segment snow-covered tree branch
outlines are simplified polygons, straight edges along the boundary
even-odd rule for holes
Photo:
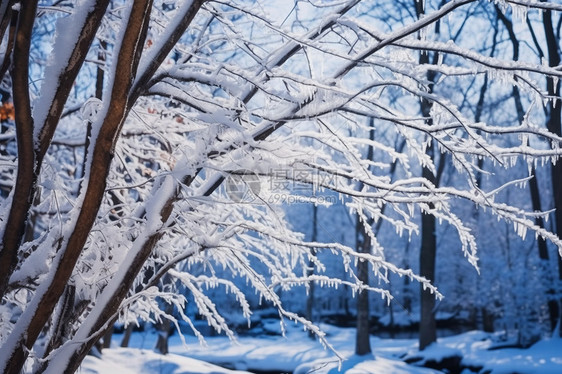
[[[45,1],[4,1],[0,8],[3,61],[10,64],[1,86],[3,108],[13,104],[13,115],[2,116],[0,159],[2,179],[0,269],[0,373],[72,373],[113,322],[174,318],[160,309],[161,302],[175,306],[180,317],[193,325],[183,310],[189,292],[199,311],[213,327],[235,336],[206,289],[222,288],[236,300],[245,319],[253,312],[236,278],[242,279],[266,302],[275,306],[281,317],[299,321],[329,345],[319,328],[285,306],[276,291],[313,283],[378,293],[390,303],[392,292],[360,281],[356,263],[365,261],[383,285],[393,273],[419,282],[438,297],[443,296],[428,279],[387,259],[385,246],[371,226],[380,221],[392,227],[398,237],[420,236],[421,216],[431,216],[455,230],[459,251],[478,270],[477,234],[457,209],[468,205],[510,223],[522,239],[529,232],[562,251],[561,234],[537,224],[536,217],[548,217],[551,212],[535,212],[528,205],[504,201],[503,192],[527,184],[533,168],[547,168],[561,156],[562,133],[544,125],[546,107],[560,105],[559,85],[562,69],[535,56],[515,60],[508,54],[488,52],[496,24],[482,14],[494,11],[494,3],[473,0],[425,1],[418,16],[392,1],[293,1],[229,0]],[[310,204],[341,205],[356,216],[370,240],[370,253],[362,253],[343,243],[308,241],[289,221],[279,195],[300,198]],[[518,87],[525,115],[521,121],[494,121],[495,116],[475,117],[479,86],[484,84],[499,97]],[[540,22],[531,12],[562,12],[561,6],[540,1],[501,1],[501,12],[520,15],[532,25]],[[331,276],[318,253],[329,252],[341,260],[347,278]],[[529,169],[528,176],[493,179],[498,170],[522,167]],[[445,158],[452,159],[454,183],[438,182]],[[305,197],[290,188],[294,184],[309,186],[313,192]],[[519,29],[521,39],[537,37]],[[494,183],[481,183],[482,174]]]

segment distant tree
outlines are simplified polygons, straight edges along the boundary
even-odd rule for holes
[[[435,269],[437,246],[437,240],[436,217],[428,212],[421,211],[421,245],[419,257],[420,275],[424,277],[433,283],[435,282]],[[431,291],[421,285],[420,290],[420,313],[419,336],[419,349],[423,350],[437,339],[435,311],[435,298]],[[432,185],[438,187],[444,170],[446,158],[444,154],[438,155],[434,141],[430,139],[427,146],[426,155],[432,159],[432,166],[438,158],[437,170],[433,169],[429,166],[422,166],[421,176]],[[431,100],[420,98],[420,110],[422,115],[426,120],[426,125],[433,126],[431,111],[434,105]],[[435,52],[430,56],[430,51],[421,51],[419,59],[419,65],[438,64],[439,53]],[[428,93],[433,94],[434,86],[438,75],[437,71],[429,70],[426,75]],[[425,3],[421,0],[414,0],[417,19],[421,19],[425,14]],[[437,39],[439,38],[441,20],[436,20],[434,30]],[[429,204],[429,209],[434,209],[433,204]],[[442,1],[442,5],[446,2]]]
[[[532,24],[527,21],[539,58],[542,60],[546,59],[549,66],[559,66],[562,58],[562,52],[559,45],[561,38],[562,17],[559,12],[554,12],[550,9],[546,9],[542,14],[542,29],[544,33],[544,44],[538,40]],[[544,113],[546,121],[546,128],[551,132],[559,136],[562,135],[562,113],[561,106],[557,104],[561,91],[561,85],[559,80],[549,77],[545,77],[545,81],[546,91],[549,99],[544,105]],[[558,163],[551,164],[551,181],[555,212],[554,211],[556,232],[559,238],[562,238],[562,165]],[[552,291],[550,294],[549,308],[551,315],[552,323],[554,326],[554,314],[558,317],[558,333],[562,338],[562,328],[560,328],[562,321],[562,299],[561,295],[553,295]],[[557,255],[558,273],[558,283],[562,283],[562,257]],[[547,253],[544,252],[544,246],[539,248],[541,252],[541,258],[547,261]],[[536,196],[533,202],[537,203]],[[532,184],[532,189],[537,188]]]
[[[357,314],[356,321],[356,336],[355,353],[359,355],[371,354],[370,335],[370,318],[369,295],[366,289],[358,293],[356,307]],[[373,217],[367,217],[359,213],[356,216],[356,226],[355,230],[356,240],[356,249],[358,253],[365,254],[371,253],[372,244],[375,234],[372,227],[374,222]],[[369,276],[370,270],[368,261],[359,261],[357,264],[357,277],[360,282],[365,285],[369,285]],[[374,148],[371,142],[367,148],[367,152],[365,159],[372,162],[374,159]],[[369,119],[369,140],[374,143],[374,119]],[[361,183],[358,190],[362,190],[364,187]]]
[[[540,92],[537,80],[558,81],[562,72],[554,66],[489,57],[472,49],[477,27],[462,29],[472,36],[453,43],[428,38],[438,22],[462,23],[476,0],[458,0],[425,6],[424,16],[417,19],[392,0],[368,4],[359,0],[326,2],[161,0],[107,1],[3,1],[0,7],[1,47],[9,59],[1,89],[13,98],[14,112],[3,121],[1,158],[4,194],[0,219],[0,372],[74,373],[87,353],[118,319],[124,322],[168,320],[178,327],[172,310],[198,333],[184,310],[187,300],[177,288],[188,291],[199,312],[213,328],[235,337],[217,304],[210,299],[208,289],[222,289],[236,301],[243,316],[249,320],[252,311],[244,293],[232,279],[241,277],[262,298],[277,308],[281,318],[299,321],[329,345],[318,326],[284,307],[276,291],[309,284],[349,287],[354,293],[377,292],[388,302],[392,297],[387,290],[360,281],[357,264],[364,263],[383,284],[393,273],[417,281],[437,297],[442,297],[430,280],[386,261],[383,245],[370,233],[370,250],[356,252],[354,248],[335,242],[311,243],[289,225],[272,194],[282,192],[291,195],[284,182],[294,181],[338,194],[348,210],[373,223],[384,221],[400,236],[420,233],[420,217],[432,216],[456,230],[462,253],[477,267],[475,236],[455,212],[453,201],[469,202],[512,224],[516,234],[524,237],[529,230],[562,249],[560,238],[535,224],[536,213],[495,198],[518,181],[511,180],[494,189],[484,190],[473,181],[481,157],[509,167],[517,162],[554,161],[560,156],[560,134],[534,125],[532,119],[516,124],[476,123],[462,114],[458,91],[436,89],[451,82],[465,88],[476,74],[500,77],[502,86],[519,85],[522,93],[530,97],[559,101],[558,91]],[[458,185],[440,187],[433,181],[439,169],[427,150],[447,154],[459,174]],[[330,252],[340,257],[347,274],[340,278],[330,276],[314,252]],[[562,12],[562,4],[508,0],[504,3],[518,11],[534,8],[547,12]],[[420,53],[455,57],[430,64],[419,60]],[[103,69],[103,94],[96,95],[95,72]],[[403,178],[392,180],[388,173],[395,163],[404,173]],[[369,131],[367,118],[377,123],[372,139],[356,135]],[[367,145],[379,156],[372,160],[361,155]],[[40,41],[34,40],[41,25],[51,26]],[[405,143],[404,149],[395,149],[397,136]],[[228,270],[232,276],[218,276],[217,268]],[[419,113],[420,100],[429,110]]]
[[[315,287],[315,282],[311,282],[308,286],[306,304],[305,317],[310,321],[314,320]],[[315,203],[312,206],[312,214],[311,223],[312,229],[310,241],[313,242],[318,242],[318,207]],[[314,274],[314,259],[310,258],[308,264],[307,275],[310,276]],[[309,330],[309,335],[312,339],[314,336],[313,332]],[[313,248],[311,255],[316,256],[316,252]]]
[[[541,277],[545,278],[547,298],[547,304],[551,330],[555,329],[558,322],[559,306],[557,301],[554,297],[555,293],[555,277],[550,270],[550,256],[547,243],[544,239],[539,237],[536,244],[540,261],[540,271],[542,271]],[[507,14],[506,16],[496,4],[496,14],[501,23],[505,28],[509,37],[512,49],[512,59],[517,62],[520,58],[520,41],[517,37],[514,28],[513,22]],[[533,210],[538,211],[543,211],[539,187],[538,178],[535,166],[531,164],[530,171],[529,189]],[[517,117],[517,122],[524,122],[526,115],[520,91],[518,86],[514,85],[512,91],[512,96]],[[540,227],[545,227],[544,217],[538,216],[535,219],[535,224]],[[553,187],[559,183],[553,181]],[[553,179],[556,176],[552,175]]]

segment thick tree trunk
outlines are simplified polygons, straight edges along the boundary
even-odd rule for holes
[[[547,92],[552,97],[557,97],[557,100],[549,102],[546,109],[547,121],[547,129],[551,132],[557,135],[562,135],[561,112],[560,88],[561,86],[559,81],[555,82],[552,78],[547,78]],[[562,238],[562,163],[558,162],[551,166],[551,177],[555,209],[556,232],[559,238]],[[544,11],[542,15],[548,53],[549,66],[559,66],[561,62],[561,58],[559,52],[559,40],[553,26],[551,11]],[[558,275],[559,281],[562,281],[562,262],[558,254]],[[562,326],[562,313],[560,313],[560,305],[558,305],[558,324]],[[562,327],[559,330],[560,337],[562,337]]]
[[[171,334],[171,322],[168,318],[164,318],[161,322],[157,324],[158,337],[155,346],[155,350],[160,353],[165,355],[169,353],[169,349],[168,345],[169,337]],[[167,304],[166,309],[166,314],[171,315],[173,311],[173,307],[171,304]]]
[[[16,22],[16,18],[11,16],[11,6],[6,9],[3,9],[1,14],[3,14],[1,23],[0,24],[0,40],[3,40],[6,29],[8,29],[8,34],[4,57],[0,61],[0,81],[2,81],[10,66],[12,53],[15,40]],[[2,91],[2,102],[7,102],[7,92]],[[6,1],[4,1],[0,7],[6,5]]]
[[[101,298],[108,301],[98,307],[94,307],[87,325],[83,325],[76,334],[78,338],[83,337],[84,339],[97,335],[106,328],[106,324],[113,324],[116,313],[118,310],[122,301],[126,296],[131,288],[135,279],[139,273],[142,266],[163,234],[159,230],[140,241],[138,249],[131,249],[136,253],[131,260],[131,264],[113,279],[113,283],[109,285],[110,289],[101,296]],[[74,373],[78,368],[80,363],[95,341],[95,339],[90,339],[87,343],[75,348],[70,352],[69,357],[63,357],[68,363],[65,374]],[[162,224],[167,221],[172,211],[175,196],[166,201],[161,211]],[[119,286],[113,288],[118,282]]]
[[[421,217],[421,245],[419,257],[420,269],[420,275],[424,277],[432,283],[435,281],[435,268],[437,244],[436,235],[436,218],[431,214],[422,212]],[[436,341],[435,299],[435,295],[420,285],[420,304],[419,349],[422,350],[432,343]],[[445,155],[441,155],[435,176],[429,168],[422,167],[422,177],[435,186],[439,186],[439,181],[444,169],[445,163]],[[431,104],[424,99],[421,104],[422,113],[424,117],[429,118],[431,108]],[[434,160],[433,145],[429,145],[427,153]],[[426,121],[431,124],[431,118]],[[430,203],[429,209],[433,208]],[[429,81],[433,81],[433,76]]]
[[[123,42],[117,58],[116,69],[121,75],[116,75],[111,94],[111,111],[107,103],[107,112],[95,143],[88,182],[82,206],[73,231],[65,243],[59,242],[63,247],[59,248],[57,257],[53,261],[52,275],[49,282],[42,284],[24,315],[16,325],[8,341],[2,348],[1,356],[7,359],[0,367],[6,373],[18,374],[26,361],[28,350],[32,348],[65,288],[94,223],[105,192],[106,180],[112,160],[114,146],[128,109],[127,102],[146,35],[151,4],[148,0],[143,2],[139,1],[134,3],[123,38]]]
[[[113,334],[113,325],[106,330],[106,331],[103,337],[102,348],[106,349],[111,347],[111,342]]]
[[[419,258],[420,268],[420,275],[433,283],[435,279],[436,248],[437,244],[436,237],[436,218],[431,214],[422,212],[421,217],[421,245]],[[420,315],[419,338],[419,349],[422,350],[431,344],[436,341],[435,297],[429,290],[420,285]],[[435,186],[439,186],[439,181],[445,165],[445,155],[441,155],[435,176],[430,169],[422,166],[422,177]],[[433,104],[426,99],[422,99],[420,105],[421,112],[427,125],[432,125],[431,112]],[[427,72],[428,90],[429,94],[433,92],[433,83],[436,79],[436,73],[432,71]],[[419,64],[430,64],[430,59],[429,52],[421,52],[419,59]],[[423,2],[415,0],[415,5],[418,18],[422,17],[424,13]],[[434,162],[435,158],[433,144],[430,144],[426,152]],[[435,33],[440,34],[440,24],[439,21],[435,23]],[[431,63],[435,65],[438,63],[438,55],[434,54]],[[434,206],[429,206],[430,210]]]
[[[0,245],[0,300],[6,293],[9,278],[17,264],[17,253],[24,234],[33,198],[32,193],[37,176],[34,172],[36,163],[33,137],[34,125],[31,110],[31,101],[29,93],[29,58],[32,30],[37,7],[37,0],[33,0],[22,4],[20,11],[14,11],[17,22],[15,41],[13,54],[12,75],[16,130],[18,160],[17,175],[13,193],[12,202]]]
[[[554,299],[555,291],[553,287],[554,276],[550,271],[550,258],[546,241],[543,237],[538,237],[537,240],[538,251],[539,257],[543,265],[543,271],[544,271],[549,284],[547,290],[547,305],[549,313],[550,326],[552,332],[556,328],[559,318],[559,303]],[[529,182],[532,205],[534,211],[542,211],[542,208],[540,198],[540,193],[537,180],[537,176],[534,167],[532,169],[532,177]],[[544,223],[542,217],[536,217],[535,222],[539,227],[544,228]]]
[[[128,324],[124,332],[122,340],[120,346],[121,347],[125,348],[129,346],[130,339],[133,331],[133,326],[132,324]]]
[[[14,12],[17,16],[17,26],[13,57],[13,85],[18,147],[18,178],[14,187],[14,197],[0,247],[0,298],[6,291],[7,282],[16,265],[18,249],[24,235],[30,210],[36,191],[37,178],[41,170],[43,159],[50,145],[71,89],[84,61],[110,0],[101,0],[89,9],[71,54],[66,66],[58,73],[55,90],[45,95],[45,101],[37,105],[47,105],[48,111],[44,118],[32,118],[28,85],[28,75],[29,53],[31,34],[36,14],[37,1],[26,2],[21,8],[21,12]],[[34,144],[33,133],[39,128],[37,144]]]
[[[562,163],[559,162],[554,165],[552,165],[551,174],[555,204],[556,232],[559,238],[562,238]],[[562,300],[560,298],[557,303],[554,299],[554,301],[557,305],[555,306],[558,311],[558,323],[554,325],[559,327],[558,331],[561,338],[562,336],[562,315],[560,311],[560,305],[562,304]],[[562,259],[559,253],[557,253],[558,261],[558,279],[560,283],[562,280]],[[558,122],[560,122],[560,112],[558,109]],[[561,106],[558,103],[558,108]]]
[[[355,353],[358,355],[365,355],[371,353],[370,339],[370,323],[369,319],[370,315],[369,310],[369,295],[368,291],[364,290],[358,293],[357,298],[357,314],[356,337]],[[370,253],[371,243],[370,237],[366,233],[362,223],[358,219],[357,226],[358,243],[357,248],[359,253]],[[357,265],[357,277],[363,284],[368,285],[369,283],[369,263],[366,261],[359,261]]]
[[[422,241],[420,253],[420,275],[424,277],[433,283],[435,279],[436,241],[435,231],[436,227],[435,217],[429,214],[422,213],[422,218],[421,231],[422,235],[421,240]],[[435,299],[435,295],[420,285],[421,299],[420,315],[419,338],[419,349],[422,350],[431,344],[436,341]],[[423,178],[427,178],[431,172],[424,168]]]
[[[481,310],[483,331],[486,332],[494,332],[494,317],[493,313],[490,313],[486,307],[482,307]]]
[[[558,302],[554,298],[555,291],[553,287],[554,283],[553,277],[550,271],[550,258],[546,241],[543,237],[537,237],[537,244],[539,258],[543,264],[543,270],[548,283],[547,290],[547,303],[551,330],[554,330],[558,322],[559,310]],[[508,32],[513,50],[512,61],[519,61],[519,41],[514,30],[512,21],[505,16],[497,4],[495,7],[498,18],[503,24]],[[533,210],[537,212],[542,211],[542,207],[536,172],[534,166],[531,169],[531,178],[529,182],[531,199]],[[520,92],[518,87],[514,86],[512,92],[518,120],[521,124],[524,121],[525,113],[522,102]],[[545,228],[542,217],[536,217],[535,222],[538,227]],[[548,127],[560,134],[560,125],[552,124]],[[554,86],[548,88],[554,93]],[[556,58],[551,62],[556,64]],[[549,108],[551,113],[553,108]],[[552,183],[557,183],[554,179]]]
[[[358,355],[366,355],[371,353],[370,338],[370,320],[369,293],[365,290],[359,292],[357,296],[356,310],[357,314],[356,321],[356,338],[355,353]],[[357,213],[356,222],[356,250],[360,253],[370,253],[372,244],[371,239],[367,232],[366,227],[372,227],[374,222],[371,217],[365,222],[361,222]],[[363,284],[369,286],[369,263],[366,261],[360,261],[357,265],[357,276],[359,281]],[[371,117],[369,125],[371,130],[369,134],[369,139],[374,141],[374,119]],[[374,148],[370,145],[367,152],[367,160],[373,160],[374,156]],[[380,228],[381,220],[378,221],[376,231]]]
[[[307,298],[305,316],[309,321],[313,321],[314,316],[313,313],[314,309],[315,283],[313,282],[309,282],[309,285]],[[313,211],[312,218],[312,228],[311,241],[314,242],[318,241],[317,234],[317,219],[318,207],[316,204],[312,206]],[[314,263],[310,259],[308,266],[307,275],[310,276],[314,274]],[[315,337],[312,331],[309,331],[309,338],[315,338]],[[312,250],[311,256],[316,256],[316,251]]]
[[[161,354],[165,355],[169,353],[168,341],[170,334],[170,321],[166,319],[159,324],[157,329],[158,331],[158,336],[157,341],[155,345],[155,351]]]

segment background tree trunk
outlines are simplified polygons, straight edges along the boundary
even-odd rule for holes
[[[423,213],[422,218],[421,230],[422,234],[420,254],[420,274],[433,283],[435,279],[435,271],[436,251],[435,218],[431,215]],[[420,285],[421,298],[419,336],[419,349],[422,350],[431,344],[436,341],[435,299],[435,295]],[[423,176],[434,179],[433,174],[424,168]]]
[[[133,331],[133,324],[130,324],[125,328],[122,340],[120,346],[124,348],[129,346],[130,339]]]
[[[314,317],[313,312],[314,310],[315,282],[309,282],[308,287],[308,293],[307,297],[306,306],[305,317],[310,321],[314,321]],[[317,215],[318,211],[318,207],[315,203],[312,207],[312,227],[311,242],[317,242],[318,238],[318,219]],[[307,275],[310,276],[314,273],[314,263],[309,259],[308,266]],[[312,331],[309,331],[309,338],[315,338],[315,337]],[[311,256],[315,256],[317,252],[313,249],[311,252]]]
[[[420,275],[426,278],[433,284],[435,280],[435,267],[437,246],[436,233],[436,219],[434,215],[421,212],[421,219]],[[429,345],[436,341],[435,296],[430,290],[420,285],[420,315],[419,338],[419,349],[423,350]],[[422,178],[424,178],[434,186],[438,187],[440,183],[440,179],[444,169],[446,160],[445,153],[439,157],[439,162],[436,168],[435,174],[428,168],[422,166]],[[421,113],[425,119],[426,124],[432,125],[431,112],[433,103],[424,98],[420,102]],[[438,64],[438,56],[435,52],[430,62],[430,51],[420,51],[419,64]],[[435,71],[429,70],[426,75],[427,80],[429,83],[427,88],[429,93],[433,93],[433,86],[438,74]],[[421,19],[425,12],[423,1],[414,0],[417,17]],[[436,161],[433,139],[427,149],[426,154],[431,157],[432,161]],[[435,23],[435,34],[440,35],[440,21]],[[429,204],[429,209],[433,209],[432,204]]]
[[[359,355],[371,354],[370,337],[370,317],[369,294],[365,289],[357,294],[356,310],[357,314],[356,321],[356,338],[355,353]],[[367,222],[361,222],[359,214],[356,214],[356,250],[360,253],[371,253],[371,247],[372,245],[371,238],[367,232],[366,226],[372,228],[373,222],[373,218],[367,218]],[[357,265],[357,276],[359,281],[363,284],[369,286],[369,263],[366,261],[359,261]],[[369,139],[374,141],[374,135],[375,131],[374,124],[374,118],[369,118]],[[369,144],[367,152],[367,159],[372,161],[374,157],[374,148]],[[380,227],[381,220],[377,223]]]
[[[547,78],[547,91],[550,96],[556,98],[546,104],[547,129],[551,132],[557,135],[562,135],[562,123],[561,125],[562,104],[560,98],[560,89],[561,85],[559,80],[555,81],[551,78]],[[552,19],[552,13],[550,10],[542,12],[544,29],[548,55],[549,66],[559,66],[561,61],[559,45],[559,39],[557,36],[560,31],[560,21],[558,24],[558,31],[555,31]],[[556,232],[559,238],[562,238],[562,162],[557,162],[551,166],[551,179],[554,198],[556,228]],[[558,256],[558,279],[562,282],[562,261],[561,256]],[[558,304],[558,326],[562,325],[562,313],[560,313],[560,304],[562,300],[558,294],[559,299]],[[562,328],[558,328],[559,336],[562,337]]]
[[[550,268],[550,258],[546,241],[543,237],[537,237],[537,243],[538,255],[541,261],[545,279],[547,284],[547,304],[551,329],[554,330],[558,322],[559,308],[558,302],[554,299],[555,291],[553,287],[554,281]],[[513,53],[512,58],[514,62],[519,60],[519,41],[514,30],[512,20],[508,19],[497,5],[495,7],[498,18],[506,28],[512,45]],[[537,212],[542,211],[542,207],[536,171],[534,166],[531,166],[531,178],[529,181],[529,186],[533,210]],[[513,98],[518,120],[522,124],[525,117],[525,111],[522,103],[520,90],[517,86],[513,86]],[[536,225],[542,228],[545,227],[543,218],[538,215],[535,219]]]
[[[369,295],[368,291],[364,290],[357,293],[357,316],[355,353],[358,355],[365,355],[371,353],[370,339],[370,330]],[[357,249],[359,253],[370,253],[371,245],[371,240],[362,223],[357,218]],[[359,261],[357,265],[357,277],[364,285],[369,285],[369,263],[366,261]]]
[[[160,353],[165,355],[169,353],[168,343],[171,332],[171,321],[167,318],[163,318],[161,322],[156,325],[156,328],[158,332],[158,336],[157,341],[155,345],[155,350]],[[173,312],[173,307],[171,304],[167,304],[165,308],[166,314],[171,315]]]

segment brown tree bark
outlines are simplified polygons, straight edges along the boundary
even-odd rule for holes
[[[140,243],[141,247],[134,258],[132,266],[128,267],[124,275],[120,280],[119,285],[107,298],[109,301],[103,308],[101,312],[93,317],[95,321],[90,329],[84,333],[84,337],[92,337],[88,342],[82,345],[75,350],[72,355],[65,373],[71,374],[77,370],[84,357],[108,326],[113,324],[116,318],[116,313],[131,288],[136,277],[140,272],[143,265],[162,236],[163,232],[159,231],[146,238],[144,242]],[[175,195],[166,202],[160,213],[162,224],[168,220],[173,210],[173,204]]]
[[[119,286],[115,288],[107,298],[108,302],[102,306],[103,310],[94,316],[88,316],[94,320],[85,335],[90,338],[87,342],[74,350],[65,373],[72,373],[77,370],[84,357],[104,331],[115,322],[116,313],[130,290],[136,277],[154,248],[162,236],[163,232],[155,232],[136,244],[140,247],[130,266],[126,268],[125,274],[118,280]],[[127,101],[129,106],[126,111],[130,109],[144,87],[138,83],[146,79],[146,83],[165,58],[191,22],[201,7],[203,0],[193,2],[184,15],[181,22],[147,69],[141,73],[140,77],[129,91]],[[173,204],[177,196],[173,195],[166,201],[160,213],[160,219],[162,224],[168,220],[173,210]],[[189,185],[192,180],[192,176],[187,176],[183,183]],[[94,149],[94,160],[96,160],[96,154]],[[135,2],[135,7],[141,2]],[[143,5],[138,8],[139,13]],[[148,4],[146,9],[151,9]],[[138,46],[142,46],[141,41]],[[127,38],[127,32],[124,37]],[[113,104],[113,95],[111,101]]]
[[[151,5],[151,0],[135,1],[130,14],[117,59],[115,80],[110,95],[112,106],[105,117],[98,136],[95,142],[88,184],[80,213],[77,219],[75,227],[65,246],[59,249],[59,259],[54,261],[54,272],[50,282],[38,290],[34,298],[34,307],[23,313],[33,313],[27,326],[23,329],[16,327],[12,334],[18,334],[15,344],[7,349],[13,349],[9,357],[10,366],[5,368],[5,373],[19,373],[27,357],[27,350],[32,347],[51,314],[63,291],[71,275],[75,265],[95,220],[105,191],[106,179],[113,156],[113,150],[120,129],[127,113],[128,96],[134,79],[147,31]],[[14,248],[16,252],[20,243],[13,242]]]
[[[6,10],[1,19],[0,28],[0,40],[3,40],[4,34],[7,28],[8,32],[7,44],[5,50],[5,54],[3,59],[0,65],[0,81],[2,81],[9,68],[11,64],[11,58],[13,50],[15,39],[15,33],[17,22],[17,14],[13,18],[12,16],[11,6]],[[4,103],[7,99],[3,96],[2,100]]]
[[[37,8],[37,1],[30,1],[22,4],[21,11],[17,17],[17,28],[14,48],[12,73],[13,81],[14,103],[16,114],[16,121],[18,148],[18,174],[14,190],[14,197],[3,235],[0,250],[0,298],[4,296],[9,278],[17,264],[17,253],[26,229],[28,217],[37,188],[36,184],[42,165],[43,159],[50,145],[69,94],[78,73],[83,64],[110,0],[100,0],[90,11],[80,32],[78,42],[74,47],[67,65],[58,78],[58,83],[47,116],[42,123],[34,123],[31,113],[28,84],[29,58],[31,35]],[[34,144],[34,126],[41,126],[37,147]]]
[[[31,35],[37,7],[37,0],[23,3],[19,12],[14,11],[17,22],[13,54],[12,77],[16,130],[18,161],[17,175],[13,195],[13,199],[0,246],[0,299],[5,295],[9,278],[17,264],[17,257],[19,246],[25,230],[26,222],[32,202],[32,197],[29,193],[36,179],[34,174],[35,160],[33,133],[34,126],[31,111],[31,102],[28,89],[29,73],[29,55],[31,40]]]

